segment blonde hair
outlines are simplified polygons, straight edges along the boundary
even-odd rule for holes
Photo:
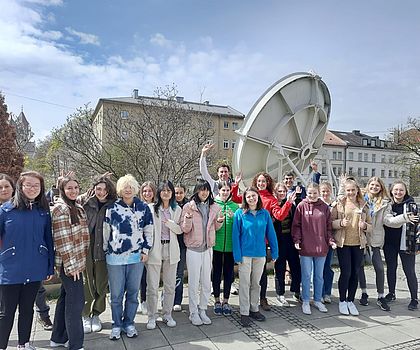
[[[325,182],[321,182],[319,185],[319,187],[320,189],[324,187],[327,187],[331,192],[332,194],[333,189],[331,183],[324,181]]]
[[[382,205],[383,199],[388,198],[386,199],[390,199],[390,197],[383,181],[383,180],[378,177],[374,176],[376,177],[372,177],[369,179],[365,189],[365,193],[366,193],[368,198],[374,205],[375,210],[380,208]],[[377,195],[373,196],[370,194],[369,189],[369,184],[374,181],[379,182],[381,189]]]
[[[139,184],[135,178],[135,177],[130,174],[128,174],[118,179],[116,186],[117,195],[121,198],[123,190],[128,186],[132,188],[136,196],[139,190]]]
[[[352,185],[356,187],[357,191],[356,199],[359,204],[359,205],[363,205],[365,202],[362,194],[361,189],[356,181],[351,179],[346,179],[344,182],[344,189],[345,189],[347,185]],[[344,198],[346,198],[346,195],[344,195]]]

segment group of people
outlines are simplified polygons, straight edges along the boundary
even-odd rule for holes
[[[417,310],[417,279],[415,271],[415,254],[406,254],[406,236],[420,218],[408,209],[412,200],[403,181],[395,181],[389,195],[381,179],[373,177],[363,192],[355,180],[348,177],[342,179],[339,195],[333,201],[331,184],[311,182],[306,188],[294,184],[294,174],[286,173],[282,182],[276,183],[267,172],[258,173],[242,194],[239,188],[241,174],[232,181],[228,164],[219,165],[217,180],[212,179],[207,169],[206,156],[213,146],[204,145],[200,159],[201,176],[187,200],[187,187],[166,180],[156,186],[151,182],[140,183],[131,175],[124,175],[114,184],[109,173],[98,176],[87,193],[81,194],[78,179],[71,173],[61,176],[57,184],[58,196],[47,201],[43,176],[32,171],[22,173],[16,183],[7,175],[0,174],[0,330],[0,349],[6,349],[18,306],[18,348],[34,349],[30,341],[34,302],[44,282],[57,272],[61,280],[61,289],[55,312],[50,343],[51,347],[67,347],[71,350],[83,348],[84,334],[102,330],[100,316],[106,309],[106,296],[109,288],[112,319],[111,340],[119,340],[123,332],[129,338],[139,335],[135,325],[136,311],[147,313],[147,329],[154,329],[159,321],[170,327],[177,326],[171,312],[181,310],[185,265],[188,272],[189,320],[196,326],[212,324],[207,310],[212,290],[215,301],[212,311],[217,315],[231,316],[232,310],[229,300],[236,263],[239,271],[239,303],[242,326],[249,326],[252,320],[264,321],[265,317],[259,310],[269,311],[271,307],[267,298],[267,261],[274,261],[277,300],[280,306],[288,306],[285,278],[288,270],[291,278],[290,290],[302,306],[303,313],[311,314],[311,284],[313,288],[313,306],[321,312],[327,312],[326,304],[330,304],[334,272],[331,268],[332,250],[337,249],[340,272],[338,282],[340,314],[359,315],[354,302],[359,280],[362,293],[360,304],[366,305],[368,301],[363,271],[364,258],[371,250],[378,294],[377,303],[384,310],[389,310],[389,303],[395,300],[397,257],[401,259],[411,295],[409,310]],[[384,267],[380,250],[385,254],[389,294],[384,294]],[[160,281],[163,285],[162,297],[158,295]],[[223,297],[220,289],[223,278]],[[159,302],[162,312],[158,313]]]

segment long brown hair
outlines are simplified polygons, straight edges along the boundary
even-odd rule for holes
[[[65,177],[60,180],[58,188],[59,190],[59,194],[62,199],[68,206],[70,210],[70,216],[72,225],[73,224],[77,224],[80,222],[79,219],[79,211],[76,205],[75,201],[69,199],[65,193],[64,187],[71,181],[72,181],[76,182],[79,186],[79,182],[75,179],[70,177]]]
[[[249,205],[246,200],[246,196],[248,192],[254,192],[257,194],[258,198],[256,209],[257,210],[259,210],[263,208],[262,201],[261,197],[256,187],[248,187],[244,192],[243,194],[242,205],[243,212],[245,213],[250,210]]]

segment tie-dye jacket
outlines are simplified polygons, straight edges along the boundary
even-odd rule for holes
[[[153,218],[149,208],[146,203],[135,197],[132,205],[128,206],[122,199],[118,199],[115,203],[106,210],[105,221],[103,231],[103,248],[106,254],[106,263],[112,265],[125,265],[140,262],[141,254],[147,254],[153,245]]]

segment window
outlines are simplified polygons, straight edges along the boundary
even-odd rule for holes
[[[223,149],[227,150],[228,148],[229,150],[229,140],[224,140],[223,143]]]
[[[362,161],[362,154],[360,151],[358,154],[358,161]]]
[[[389,156],[388,158],[388,162],[391,163],[393,163],[394,162],[392,156]]]
[[[224,121],[224,129],[229,129],[229,121]]]
[[[231,142],[231,148],[234,149],[236,144],[236,142],[237,141],[233,140]]]
[[[386,157],[383,153],[381,156],[381,163],[385,163],[386,161]]]
[[[127,119],[129,115],[128,111],[121,111],[120,114],[121,119]]]
[[[398,177],[398,173],[395,169],[394,171],[394,178],[397,178]]]
[[[337,160],[337,152],[335,151],[333,151],[333,160]]]
[[[342,160],[342,152],[340,151],[341,152],[337,152],[337,158],[338,160]]]
[[[342,169],[343,168],[339,167],[337,169],[337,174],[339,177],[342,173]]]
[[[381,171],[381,178],[385,178],[385,171],[383,168]]]
[[[403,170],[401,173],[401,177],[404,178],[406,175],[405,171]]]
[[[372,162],[375,163],[376,161],[376,154],[372,154]]]
[[[369,145],[368,144],[368,140],[367,139],[363,139],[362,141],[362,145],[365,146]]]
[[[353,174],[353,167],[349,167],[349,175],[352,176]]]
[[[128,132],[126,131],[121,131],[121,139],[123,140],[127,140],[128,138]]]
[[[349,160],[351,160],[352,161],[354,156],[353,152],[349,152]]]
[[[389,170],[388,175],[388,177],[392,178],[392,170]]]
[[[322,175],[326,175],[326,167],[323,166],[322,169],[321,173]]]
[[[371,139],[371,147],[376,147],[376,141],[373,139]]]
[[[232,128],[233,130],[237,130],[239,126],[238,122],[232,122]]]
[[[364,168],[363,176],[366,177],[368,176],[368,168]]]
[[[376,169],[373,168],[371,171],[371,175],[372,177],[376,176]]]
[[[364,153],[364,162],[367,162],[368,160],[368,153]]]
[[[208,120],[207,125],[208,128],[213,128],[214,127],[214,123],[213,120]]]
[[[335,167],[333,167],[333,171],[334,175],[337,175],[337,168]]]
[[[362,175],[362,167],[361,169],[359,166],[358,171],[357,173],[360,178]]]

